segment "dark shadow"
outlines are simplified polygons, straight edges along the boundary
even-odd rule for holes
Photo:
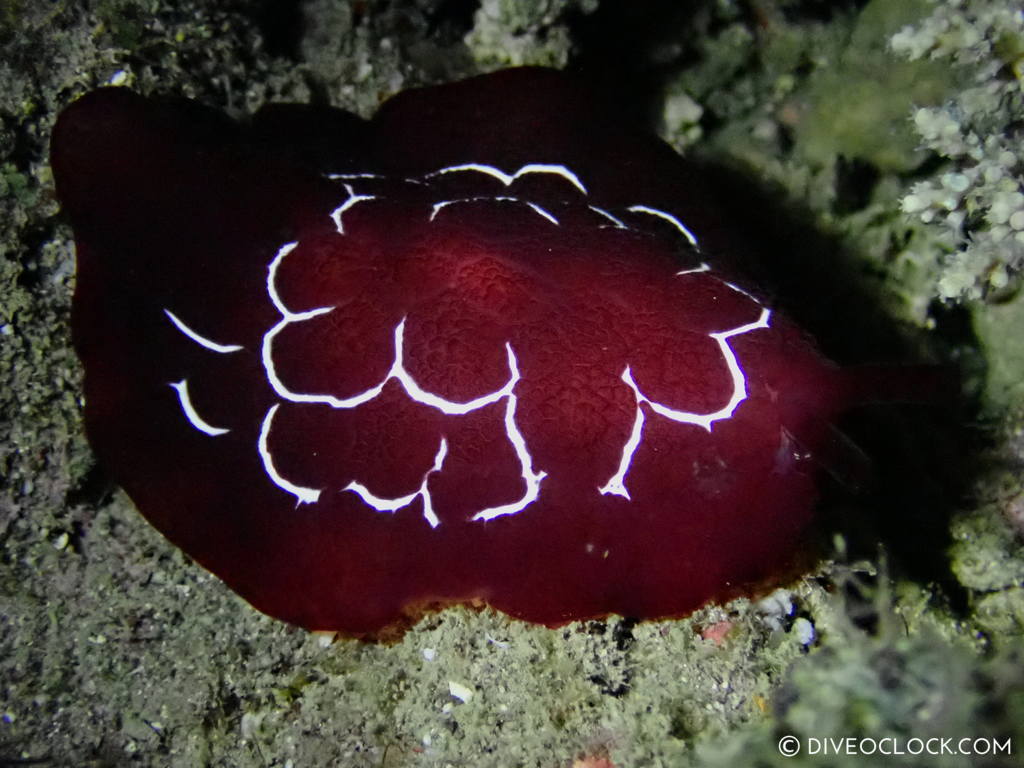
[[[287,58],[294,61],[298,61],[298,48],[303,32],[303,21],[300,0],[259,0],[250,7],[247,12],[260,31],[267,51],[271,56]]]
[[[67,493],[65,497],[66,506],[70,508],[82,505],[92,509],[99,508],[110,502],[117,486],[111,477],[98,463],[94,463],[90,468]]]
[[[429,26],[428,31],[429,37],[442,45],[446,46],[455,44],[471,31],[474,25],[474,16],[480,5],[480,0],[436,0],[435,4],[425,11]]]
[[[624,122],[646,125],[656,125],[667,79],[682,67],[687,47],[679,43],[693,37],[692,30],[694,16],[705,3],[700,0],[603,0],[597,10],[587,15],[575,10],[566,19],[573,42],[573,49],[567,69],[620,106]]]

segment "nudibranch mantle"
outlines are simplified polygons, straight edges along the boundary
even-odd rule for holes
[[[717,267],[704,239],[721,230],[689,168],[656,138],[618,128],[613,115],[552,70],[520,69],[399,95],[367,122],[336,112],[273,107],[244,127],[190,103],[143,98],[116,88],[92,92],[67,109],[54,129],[53,160],[59,195],[75,229],[79,264],[72,330],[86,370],[86,428],[98,456],[153,524],[262,611],[307,627],[367,636],[398,628],[432,605],[484,602],[515,616],[549,625],[613,613],[645,618],[680,614],[769,575],[788,559],[816,499],[814,473],[806,460],[844,403],[833,368],[802,332],[749,288]]]

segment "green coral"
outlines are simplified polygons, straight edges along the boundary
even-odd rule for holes
[[[865,283],[890,315],[914,326],[928,326],[928,307],[934,296],[934,269],[909,251],[921,239],[916,230],[924,226],[904,219],[898,203],[907,190],[905,176],[926,158],[908,115],[921,103],[938,103],[956,92],[957,78],[948,61],[904,61],[886,49],[886,41],[905,24],[927,16],[931,6],[924,0],[873,0],[857,13],[837,6],[828,20],[799,20],[777,8],[773,14],[766,9],[760,26],[752,26],[731,2],[707,25],[709,34],[697,39],[697,62],[680,73],[669,85],[671,120],[666,120],[666,138],[678,148],[733,168],[785,198],[820,230],[834,238],[865,264]],[[861,199],[850,203],[843,188],[850,168],[869,168]]]
[[[977,656],[977,643],[967,628],[952,633],[927,610],[928,595],[903,587],[898,595],[891,593],[888,579],[872,580],[850,574],[839,581],[854,605],[840,606],[842,600],[831,598],[817,608],[829,620],[827,645],[809,658],[792,665],[775,699],[776,719],[724,739],[708,740],[698,745],[699,764],[707,768],[745,764],[787,767],[851,767],[896,762],[872,750],[900,745],[906,750],[911,739],[921,739],[922,755],[899,758],[901,765],[963,767],[977,764],[975,755],[957,753],[956,744],[962,737],[992,739],[978,748],[998,747],[987,766],[1015,765],[1014,751],[1024,736],[1023,721],[1015,716],[1024,701],[1024,676],[1019,669],[1019,652],[1005,646],[988,658]],[[862,629],[850,620],[854,614],[871,621],[873,629]],[[786,737],[799,746],[797,754],[783,754]],[[945,754],[942,746],[943,739],[952,739]]]
[[[890,39],[893,50],[911,60],[947,61],[972,83],[941,106],[921,107],[913,113],[913,123],[923,145],[948,162],[928,179],[918,182],[903,199],[903,210],[929,226],[930,242],[919,244],[917,256],[938,263],[937,294],[946,299],[979,298],[1004,289],[1024,265],[1024,191],[1021,180],[1022,162],[1016,125],[1024,118],[1024,94],[1020,77],[1021,50],[1024,45],[1024,15],[1018,7],[995,0],[950,0],[937,4],[926,19],[902,29]]]
[[[593,11],[597,6],[596,0],[531,0],[525,3],[518,0],[483,0],[475,14],[473,28],[464,40],[475,60],[485,71],[510,66],[535,65],[562,67],[567,63],[570,47],[568,31],[561,21],[569,10],[579,8],[584,12]]]

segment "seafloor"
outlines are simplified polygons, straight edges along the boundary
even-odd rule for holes
[[[847,0],[524,0],[230,0],[5,0],[0,3],[0,592],[0,766],[517,766],[1022,765],[1024,744],[1024,309],[1019,270],[1024,258],[1021,130],[1024,18],[1010,0]],[[190,96],[239,117],[271,101],[328,103],[366,115],[400,89],[518,64],[574,67],[622,98],[624,120],[648,119],[673,144],[737,186],[736,219],[763,232],[779,261],[763,267],[780,298],[842,362],[932,361],[962,372],[963,407],[943,410],[882,406],[854,415],[841,426],[872,462],[873,483],[856,491],[837,482],[821,502],[821,558],[801,577],[770,594],[706,607],[686,620],[642,623],[616,618],[552,630],[457,608],[426,618],[392,647],[325,638],[279,623],[254,611],[150,528],[95,464],[81,429],[81,369],[69,344],[69,307],[75,280],[73,237],[54,197],[46,150],[56,112],[103,83]],[[904,754],[882,758],[862,754],[871,746],[903,744]],[[788,758],[776,745],[790,733],[801,740],[801,754]],[[959,754],[940,740],[970,738],[975,754]],[[823,740],[848,737],[855,747],[826,748]]]

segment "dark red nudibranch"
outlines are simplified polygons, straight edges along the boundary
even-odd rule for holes
[[[723,223],[707,208],[700,177],[657,138],[621,126],[616,116],[556,71],[523,68],[399,94],[367,122],[338,111],[292,106],[266,108],[245,126],[184,100],[149,99],[112,87],[85,95],[60,115],[51,147],[58,194],[75,230],[78,265],[72,333],[86,372],[86,431],[98,457],[156,528],[260,610],[304,627],[366,636],[399,629],[430,607],[456,603],[487,604],[518,618],[549,625],[615,613],[642,619],[678,615],[768,577],[790,559],[816,501],[813,456],[845,402],[840,376],[802,331],[713,263],[713,243]]]

